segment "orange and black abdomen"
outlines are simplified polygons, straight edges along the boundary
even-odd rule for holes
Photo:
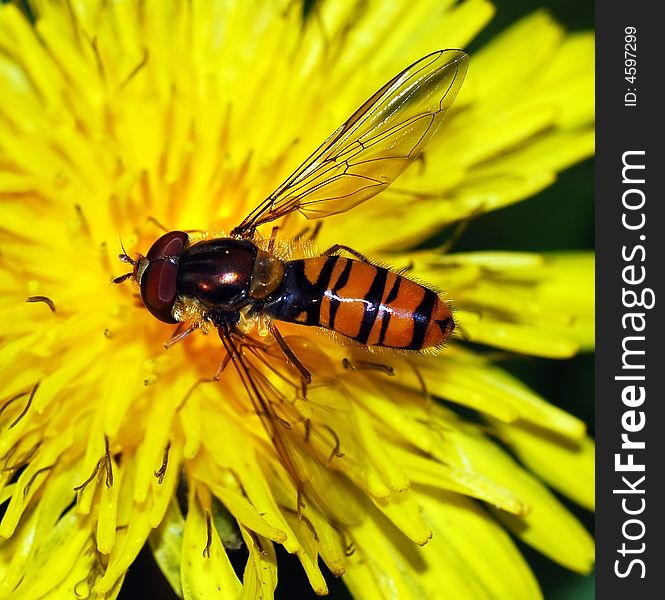
[[[436,346],[445,341],[454,328],[451,310],[435,292],[385,268],[338,256],[324,256],[284,262],[284,281],[279,300],[265,306],[264,310],[278,320],[322,327],[333,330],[366,345],[411,350],[418,350]]]

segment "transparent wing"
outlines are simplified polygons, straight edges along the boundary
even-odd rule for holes
[[[238,234],[245,233],[264,223],[269,222],[297,210],[309,219],[316,219],[346,211],[379,193],[394,181],[417,157],[438,129],[442,120],[458,93],[468,66],[468,57],[462,50],[440,50],[420,59],[391,80],[370,98],[339,128],[274,192],[252,211],[234,231]]]

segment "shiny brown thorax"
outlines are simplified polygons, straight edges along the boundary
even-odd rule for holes
[[[195,243],[184,251],[180,257],[177,280],[178,294],[185,298],[194,298],[211,311],[234,312],[252,304],[267,301],[275,290],[282,284],[284,269],[282,261],[248,241],[229,238],[218,238]]]

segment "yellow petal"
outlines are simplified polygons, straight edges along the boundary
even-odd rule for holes
[[[504,452],[479,435],[459,430],[450,434],[454,439],[464,460],[477,471],[486,474],[499,483],[510,488],[527,508],[526,514],[518,516],[499,511],[495,513],[511,531],[526,543],[535,547],[542,553],[570,569],[586,574],[592,567],[594,556],[594,544],[591,536],[578,521],[555,497],[543,484],[520,467]]]
[[[479,342],[517,352],[550,358],[569,358],[576,354],[579,349],[579,344],[553,331],[531,326],[513,324],[496,320],[489,317],[483,318],[477,314],[458,310],[456,314],[459,318],[459,325],[465,336],[469,341]]]
[[[249,552],[249,556],[243,578],[243,587],[240,599],[253,600],[257,598],[269,598],[273,596],[277,583],[277,560],[273,546],[268,540],[255,535],[241,526],[241,531]]]
[[[241,590],[241,584],[236,575],[223,547],[216,530],[196,499],[196,495],[192,489],[190,493],[189,507],[184,529],[182,545],[181,580],[183,596],[186,600],[211,597],[228,598],[236,598]]]
[[[595,445],[588,436],[575,440],[560,437],[528,423],[514,423],[509,426],[493,421],[493,426],[500,432],[501,438],[507,442],[519,458],[521,462],[550,485],[577,503],[590,510],[595,508]]]
[[[184,533],[185,521],[174,499],[170,504],[162,522],[150,535],[149,540],[151,550],[157,564],[178,597],[182,597],[182,589],[180,576],[182,548]]]

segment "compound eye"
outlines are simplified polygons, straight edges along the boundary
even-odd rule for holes
[[[180,231],[173,231],[165,234],[155,241],[145,257],[151,262],[167,258],[178,258],[188,241],[188,235]]]
[[[185,232],[173,231],[162,236],[152,245],[146,257],[148,263],[140,277],[141,295],[144,303],[149,312],[158,319],[166,323],[173,324],[177,323],[172,314],[177,295],[177,277],[178,267],[177,260],[182,252],[188,240],[188,236]]]
[[[144,304],[151,314],[161,321],[172,324],[177,323],[172,314],[172,310],[175,303],[177,292],[176,287],[177,265],[169,261],[164,260],[150,263],[146,268],[141,280],[141,294]]]

